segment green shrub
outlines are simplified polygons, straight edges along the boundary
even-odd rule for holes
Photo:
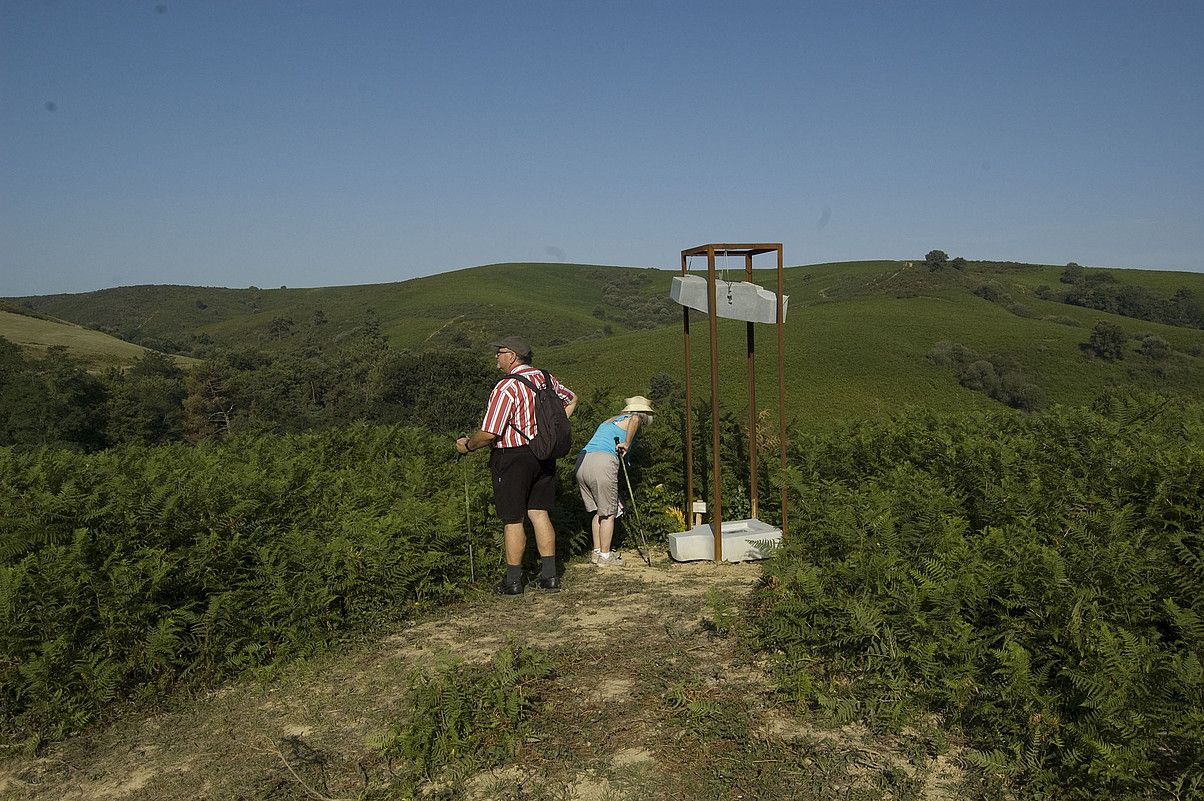
[[[1089,355],[1112,361],[1124,359],[1124,347],[1129,338],[1128,334],[1116,324],[1101,320],[1096,323],[1087,342],[1080,344],[1080,349]]]
[[[927,354],[928,360],[938,366],[951,368],[957,375],[960,384],[968,389],[985,394],[994,399],[1011,407],[1027,411],[1037,411],[1045,407],[1045,397],[1040,388],[1028,381],[1016,359],[997,354],[982,357],[962,344],[940,341]]]

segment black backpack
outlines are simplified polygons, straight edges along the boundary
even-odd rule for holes
[[[557,459],[566,455],[571,447],[571,426],[566,413],[564,403],[556,392],[550,374],[545,370],[541,370],[544,381],[544,388],[537,387],[534,382],[521,375],[513,374],[505,376],[502,380],[511,379],[520,381],[534,392],[534,414],[536,425],[536,435],[527,440],[532,453],[539,460]]]

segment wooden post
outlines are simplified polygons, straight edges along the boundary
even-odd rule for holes
[[[758,469],[757,436],[756,386],[755,373],[755,342],[754,323],[746,321],[746,346],[749,414],[748,435],[750,487],[750,503],[751,517],[758,520]],[[745,253],[745,269],[746,281],[752,284],[753,274],[753,257],[751,253]]]
[[[717,325],[716,270],[715,264],[716,250],[713,245],[707,248],[708,266],[707,290],[709,323],[710,355],[712,452],[712,498],[708,506],[714,540],[714,560],[717,564],[722,562],[722,520],[720,438],[719,415],[719,390]]]
[[[683,305],[684,356],[685,400],[685,503],[683,507],[683,518],[688,521],[692,519],[694,498],[693,487],[693,450],[692,427],[692,395],[691,382],[692,368],[691,361],[689,308]],[[688,257],[684,251],[681,257],[681,272],[684,277],[687,273]]]

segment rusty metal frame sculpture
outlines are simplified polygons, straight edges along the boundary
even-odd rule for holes
[[[711,243],[681,251],[681,276],[688,275],[688,259],[693,256],[707,256],[707,302],[709,326],[711,402],[712,499],[706,510],[710,514],[714,545],[714,562],[722,563],[722,513],[720,453],[718,345],[716,287],[716,257],[744,256],[746,281],[752,282],[753,256],[777,252],[776,318],[780,463],[782,470],[786,467],[785,398],[784,364],[783,249],[782,243],[744,244]],[[754,322],[746,322],[746,341],[749,411],[749,441],[750,502],[752,518],[758,517],[757,470],[757,431],[755,349]],[[683,305],[685,383],[686,467],[685,483],[687,519],[693,515],[693,441],[690,333],[689,307]],[[786,537],[788,516],[786,488],[783,484],[781,491],[781,534]]]

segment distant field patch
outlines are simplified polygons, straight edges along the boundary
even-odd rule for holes
[[[54,346],[64,346],[76,357],[94,369],[131,364],[148,352],[145,348],[116,338],[103,333],[71,324],[40,319],[0,310],[0,335],[21,346],[36,351],[39,355]],[[181,366],[192,364],[198,360],[180,356],[173,356]]]

